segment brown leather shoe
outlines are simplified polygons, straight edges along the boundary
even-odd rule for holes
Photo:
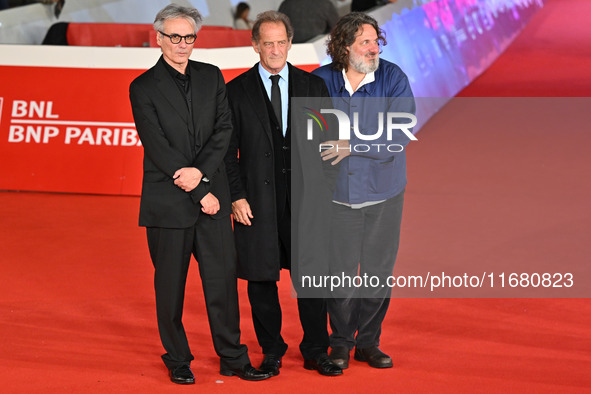
[[[350,353],[349,348],[342,346],[336,346],[332,348],[329,358],[335,363],[335,364],[343,369],[347,369],[349,365]]]
[[[382,352],[377,346],[362,349],[356,348],[355,350],[354,359],[358,361],[367,362],[371,367],[378,368],[389,368],[393,366],[391,357]]]

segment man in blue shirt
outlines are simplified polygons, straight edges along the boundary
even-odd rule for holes
[[[397,65],[379,58],[380,46],[387,43],[375,19],[363,13],[353,12],[340,19],[330,35],[327,52],[332,58],[332,63],[317,69],[312,73],[324,79],[331,95],[334,107],[348,116],[351,123],[350,138],[328,141],[324,145],[331,148],[323,152],[324,160],[332,160],[334,164],[341,162],[334,199],[332,226],[332,248],[331,275],[342,278],[342,287],[333,292],[333,298],[328,301],[328,308],[332,333],[330,339],[332,350],[330,356],[337,365],[347,369],[350,350],[355,347],[355,360],[368,362],[370,366],[377,368],[392,368],[392,359],[378,348],[382,323],[388,308],[391,291],[385,281],[392,273],[398,248],[406,175],[406,161],[404,148],[413,137],[409,130],[416,122],[414,100],[407,76]],[[397,129],[386,127],[395,119],[400,120],[397,124],[408,124]],[[359,281],[365,277],[376,277],[380,281],[369,283]],[[348,284],[346,278],[360,278]]]

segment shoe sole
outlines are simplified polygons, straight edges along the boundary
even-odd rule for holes
[[[383,368],[389,368],[393,367],[393,363],[391,360],[389,363],[379,364],[373,364],[364,357],[356,355],[355,353],[354,358],[357,361],[363,362],[367,362],[369,366],[380,369]]]
[[[220,375],[231,377],[232,376],[237,376],[239,379],[247,381],[259,381],[267,379],[273,376],[273,375],[257,378],[251,378],[247,379],[240,377],[240,375],[231,371],[220,371]]]
[[[195,384],[195,380],[189,381],[184,381],[186,380],[181,381],[179,380],[175,380],[171,379],[171,383],[172,382],[176,384],[185,385]]]
[[[343,374],[343,372],[342,371],[335,373],[324,373],[316,368],[312,366],[307,366],[309,365],[304,364],[304,369],[309,370],[314,370],[318,372],[320,374],[324,376],[339,376]]]

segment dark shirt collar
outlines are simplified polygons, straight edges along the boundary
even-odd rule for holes
[[[165,66],[165,67],[173,78],[178,78],[182,80],[186,80],[190,75],[190,66],[188,63],[185,70],[185,74],[180,73],[180,72],[170,65],[166,60],[162,59]]]
[[[179,90],[184,97],[188,108],[190,112],[192,108],[191,101],[192,94],[191,91],[190,66],[188,63],[184,74],[178,72],[175,68],[170,65],[163,59],[165,66]]]

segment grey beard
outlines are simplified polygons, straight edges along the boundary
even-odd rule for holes
[[[372,61],[368,64],[363,61],[363,57],[355,58],[351,57],[349,61],[352,68],[358,72],[366,74],[374,72],[378,69],[379,65],[379,57],[376,57],[375,61]]]

